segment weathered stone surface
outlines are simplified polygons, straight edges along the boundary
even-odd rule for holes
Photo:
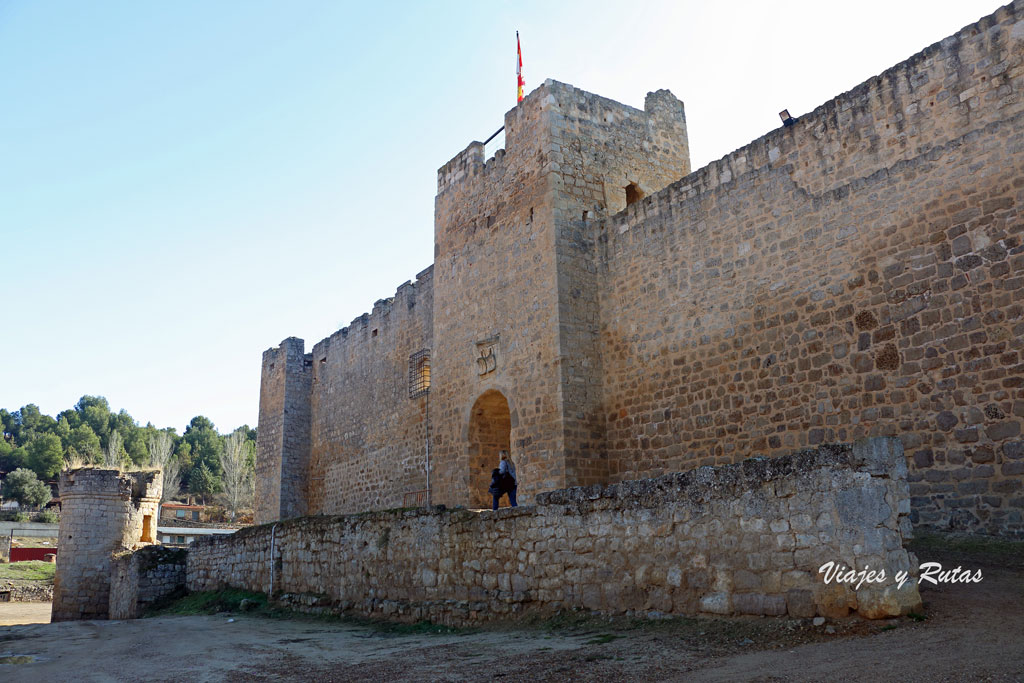
[[[62,510],[58,534],[59,551],[56,562],[51,620],[108,619],[113,556],[155,542],[159,504],[162,488],[162,474],[156,471],[129,472],[125,473],[114,470],[84,468],[61,472],[59,486]]]
[[[109,605],[109,619],[133,619],[142,616],[145,610],[185,591],[187,550],[180,548],[167,548],[157,545],[151,545],[134,552],[126,552],[113,557]]]
[[[826,584],[818,569],[829,560],[878,569],[883,557],[892,570],[916,568],[902,544],[909,496],[899,442],[827,447],[769,459],[763,458],[605,486],[576,487],[536,495],[536,505],[490,511],[427,509],[369,513],[338,517],[306,517],[195,541],[188,554],[187,581],[189,590],[214,590],[230,586],[269,593],[299,609],[342,610],[397,619],[428,618],[445,623],[471,623],[573,607],[609,613],[690,613],[845,616],[852,610],[876,616],[901,614],[917,590],[913,583],[907,597],[852,589],[844,584]]]
[[[640,110],[548,80],[504,116],[505,147],[487,160],[482,142],[471,143],[438,171],[433,264],[348,326],[311,347],[292,337],[264,355],[259,430],[260,522],[307,513],[337,513],[420,504],[429,490],[433,503],[483,505],[497,450],[507,446],[520,466],[522,502],[545,490],[636,479],[869,436],[900,435],[913,440],[914,520],[923,525],[1024,536],[1024,518],[1009,504],[1022,475],[995,469],[983,476],[999,506],[974,502],[966,515],[947,488],[965,442],[994,453],[1020,437],[1024,411],[1020,176],[1024,154],[1024,67],[1021,25],[1024,5],[1013,3],[765,136],[691,173],[684,106],[667,91],[651,92]],[[410,363],[418,352],[430,352],[430,396],[410,391]]]

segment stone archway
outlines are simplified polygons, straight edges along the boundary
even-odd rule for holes
[[[511,416],[508,400],[500,391],[490,390],[482,394],[476,401],[471,410],[468,434],[469,462],[469,495],[470,507],[483,508],[490,508],[492,500],[488,490],[491,478],[491,471],[498,466],[500,450],[510,450]]]

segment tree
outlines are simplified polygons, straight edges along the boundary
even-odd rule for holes
[[[103,451],[99,438],[92,430],[88,424],[83,423],[73,429],[69,441],[69,453],[72,448],[86,463],[95,463],[100,461]]]
[[[60,438],[54,434],[42,434],[35,437],[26,447],[26,464],[43,480],[51,479],[59,473],[64,463],[63,450]]]
[[[158,431],[149,435],[147,442],[148,451],[151,465],[161,469],[165,466],[172,456],[173,448],[173,437],[167,431]]]
[[[150,434],[148,440],[148,449],[151,465],[160,469],[163,473],[163,485],[161,502],[169,500],[180,493],[181,481],[181,462],[173,455],[173,437],[168,431],[157,431]]]
[[[216,478],[205,463],[200,463],[198,467],[193,468],[189,480],[189,491],[194,494],[202,496],[204,505],[206,496],[217,492],[218,484]]]
[[[104,455],[104,459],[103,463],[105,467],[120,468],[127,458],[126,454],[123,447],[123,439],[120,433],[116,431],[112,431],[109,435],[107,448]]]
[[[25,449],[15,447],[12,436],[9,442],[6,437],[0,435],[0,471],[5,472],[11,472],[24,465],[25,457]]]
[[[0,494],[5,499],[15,500],[22,506],[41,507],[51,500],[51,494],[49,488],[37,478],[33,471],[25,468],[19,468],[5,477],[0,488]]]
[[[181,464],[176,458],[172,457],[162,468],[163,478],[161,502],[168,501],[179,495],[182,483]]]
[[[41,421],[41,413],[39,408],[34,404],[27,404],[15,413],[15,438],[17,445],[25,445],[29,439],[30,433],[35,432]]]
[[[92,430],[103,442],[109,434],[110,428],[110,409],[106,398],[84,395],[75,406],[75,411],[79,413],[83,422],[89,425]]]
[[[201,415],[193,418],[183,434],[183,442],[189,444],[191,457],[191,463],[193,468],[202,463],[206,465],[214,477],[219,477],[222,471],[221,456],[224,447],[223,440],[217,432],[212,421]]]
[[[250,466],[251,454],[254,449],[254,443],[246,438],[247,430],[238,429],[225,438],[225,448],[221,459],[223,470],[222,483],[228,508],[231,513],[231,518],[234,519],[239,509],[251,506],[254,495],[254,479],[253,472]]]

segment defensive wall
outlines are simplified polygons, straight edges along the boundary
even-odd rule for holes
[[[109,619],[134,619],[143,616],[146,610],[184,593],[186,578],[186,549],[151,545],[134,552],[128,551],[115,556],[112,563],[109,609]]]
[[[611,481],[645,476],[872,435],[897,435],[907,448],[915,523],[1015,535],[1024,534],[1024,442],[1020,439],[1024,412],[1024,108],[1024,5],[1016,2],[771,133],[598,224],[604,391]]]
[[[188,551],[187,586],[191,592],[232,587],[268,593],[287,604],[313,611],[335,610],[387,618],[463,624],[578,608],[608,613],[635,612],[845,616],[853,611],[868,619],[903,614],[921,607],[915,580],[897,589],[893,573],[902,570],[916,577],[916,559],[902,547],[910,531],[905,459],[898,439],[871,439],[849,446],[828,446],[774,459],[764,458],[645,480],[560,490],[538,495],[535,506],[483,511],[425,509],[302,518],[244,529],[230,536],[197,539]],[[890,580],[856,587],[824,581],[818,569],[830,561],[859,569],[885,569]]]
[[[162,489],[162,476],[159,471],[121,472],[117,470],[83,468],[61,472],[59,487],[62,508],[58,536],[59,552],[56,559],[51,620],[108,619],[113,556],[155,542],[159,503]]]
[[[622,481],[874,435],[898,436],[906,447],[915,524],[1024,536],[1024,305],[1024,253],[1020,207],[1024,197],[1024,3],[1017,1],[725,157],[691,174],[683,104],[665,90],[648,94],[643,111],[549,80],[505,116],[506,148],[485,160],[483,143],[474,142],[438,171],[434,265],[373,310],[305,353],[302,340],[289,339],[264,354],[258,453],[260,521],[404,506],[428,489],[433,504],[482,506],[496,450],[510,448],[519,468],[521,502],[556,488]],[[430,389],[420,395],[410,391],[413,354],[429,351]]]

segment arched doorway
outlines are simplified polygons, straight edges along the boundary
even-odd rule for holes
[[[470,494],[469,498],[471,507],[490,507],[492,503],[491,496],[488,492],[492,470],[498,466],[500,450],[510,450],[511,416],[508,401],[500,391],[490,390],[480,396],[475,402],[471,411],[468,435],[469,453],[469,476]]]

